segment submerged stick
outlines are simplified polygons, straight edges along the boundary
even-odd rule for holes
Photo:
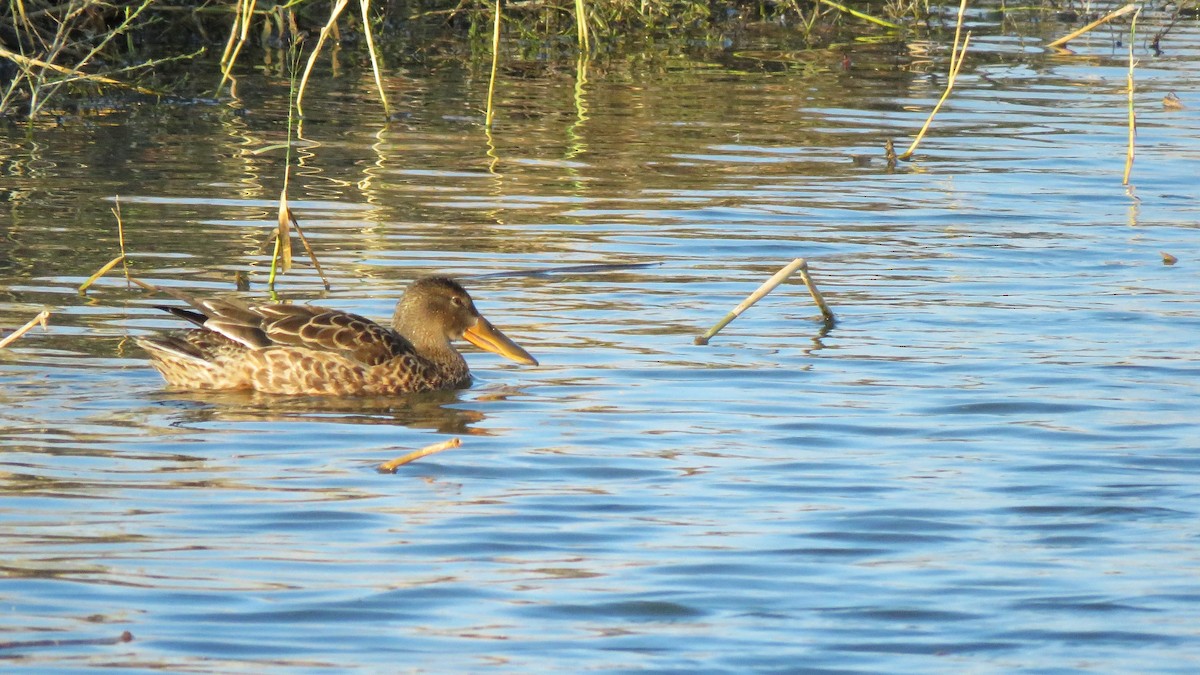
[[[1090,31],[1103,24],[1139,8],[1136,4],[1131,3],[1106,15],[1063,37],[1048,44],[1046,48],[1058,48],[1076,38]]]
[[[956,23],[956,29],[945,90],[932,110],[924,124],[907,150],[898,157],[902,161],[910,158],[928,130],[934,118],[950,94],[962,65],[963,59],[967,51],[971,35],[969,31],[963,38],[961,48],[959,40],[962,27],[967,0],[961,0]]]
[[[381,473],[395,473],[398,467],[412,462],[423,457],[450,449],[460,447],[462,442],[459,438],[455,437],[446,441],[440,442],[409,453],[401,457],[380,464],[377,470]]]
[[[1134,71],[1136,63],[1133,51],[1136,33],[1136,27],[1137,19],[1140,14],[1140,8],[1134,15],[1131,22],[1129,45],[1129,65],[1127,77],[1128,103],[1128,134],[1127,153],[1123,177],[1123,185],[1129,185],[1129,180],[1134,160],[1136,132],[1136,115],[1134,105],[1135,86],[1134,81]]]
[[[4,348],[31,330],[32,328],[40,323],[45,330],[47,327],[47,319],[51,313],[47,310],[44,310],[32,319],[9,335],[0,340],[0,349]]]
[[[816,288],[807,272],[807,264],[804,258],[797,258],[780,270],[705,333],[695,338],[694,343],[698,345],[704,345],[721,330],[746,310],[768,294],[798,270],[802,270],[802,277],[811,294],[821,310],[826,322],[832,322],[833,314]]]

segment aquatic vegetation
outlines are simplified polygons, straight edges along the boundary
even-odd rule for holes
[[[394,52],[396,40],[422,50],[437,42],[471,44],[495,54],[502,30],[519,51],[552,53],[563,46],[571,53],[614,53],[640,50],[659,41],[698,40],[718,44],[755,26],[764,26],[810,44],[831,40],[835,29],[860,32],[924,30],[931,11],[927,0],[893,0],[880,6],[857,8],[831,0],[791,1],[776,3],[643,0],[635,3],[612,0],[555,0],[498,4],[482,0],[393,2],[383,6],[359,0],[359,12],[346,12],[350,0],[327,4],[308,2],[265,5],[252,0],[215,4],[191,0],[169,3],[157,0],[109,3],[101,0],[72,0],[58,4],[45,0],[7,0],[12,19],[0,27],[0,80],[0,114],[31,119],[74,101],[113,95],[178,96],[219,93],[232,79],[246,48],[279,53],[306,42],[307,59],[295,105],[302,111],[304,87],[329,42],[362,48],[370,61],[386,114],[390,111],[381,78],[381,53]],[[220,55],[211,82],[201,75],[211,64],[185,70],[172,63]]]

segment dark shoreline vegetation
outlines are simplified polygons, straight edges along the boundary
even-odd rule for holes
[[[0,24],[0,114],[15,121],[79,110],[96,101],[140,97],[185,99],[222,96],[222,64],[227,64],[231,75],[258,63],[284,70],[290,47],[310,54],[323,27],[329,24],[329,41],[344,51],[343,59],[370,64],[370,36],[380,59],[389,66],[419,64],[442,59],[479,60],[491,55],[495,4],[472,1],[400,1],[382,4],[345,3],[334,21],[330,16],[334,3],[301,2],[269,5],[250,0],[217,4],[195,0],[109,3],[98,0],[9,0],[9,20]],[[727,50],[750,44],[768,44],[777,49],[845,49],[856,41],[896,42],[920,39],[949,48],[957,3],[931,4],[926,0],[876,0],[847,4],[826,0],[787,0],[782,2],[722,1],[527,0],[502,4],[502,61],[571,61],[583,51],[598,59],[655,50]],[[1039,0],[1039,4],[1011,7],[999,4],[988,10],[1014,22],[1017,31],[1047,21],[1075,23],[1089,19],[1073,3]],[[1176,6],[1175,19],[1194,6],[1194,0]]]

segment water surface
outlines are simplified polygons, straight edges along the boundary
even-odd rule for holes
[[[1126,52],[1102,32],[1061,55],[982,18],[957,90],[912,162],[886,166],[883,139],[905,146],[942,90],[945,53],[897,45],[791,54],[735,48],[702,61],[593,62],[581,87],[570,65],[502,79],[497,124],[489,138],[480,124],[487,79],[471,68],[395,69],[387,79],[398,121],[383,125],[368,73],[344,74],[309,96],[289,197],[332,282],[330,292],[304,263],[279,281],[277,293],[383,318],[409,279],[433,271],[461,277],[485,314],[542,360],[535,369],[469,351],[476,384],[463,391],[364,402],[178,393],[167,389],[129,338],[179,327],[149,296],[112,274],[82,297],[74,289],[119,249],[111,207],[118,194],[134,274],[155,284],[234,294],[236,272],[249,272],[249,297],[266,298],[267,237],[282,179],[280,152],[254,152],[286,138],[286,82],[264,77],[241,85],[248,98],[215,105],[146,105],[64,120],[60,129],[8,130],[0,141],[5,203],[0,264],[0,324],[8,331],[46,306],[54,311],[50,332],[34,331],[0,356],[1,657],[7,666],[62,671],[97,667],[219,673],[263,670],[477,671],[1190,672],[1200,666],[1197,500],[1200,294],[1197,290],[1200,40],[1194,23],[1176,27],[1157,58],[1138,44],[1138,153],[1130,189],[1123,186]],[[799,282],[783,286],[702,348],[691,340],[793,257],[805,257],[839,319],[826,328]],[[463,446],[380,476],[375,464],[454,435]],[[642,264],[636,267],[542,274],[547,267]],[[128,629],[132,642],[106,645],[37,642],[112,639]],[[1160,99],[1172,90],[1190,107],[1166,111]]]

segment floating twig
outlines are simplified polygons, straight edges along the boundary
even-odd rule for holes
[[[1046,48],[1059,48],[1074,39],[1092,30],[1101,25],[1121,16],[1138,9],[1138,5],[1131,3],[1106,15],[1063,37],[1048,44]]]
[[[835,317],[809,276],[805,259],[797,258],[781,269],[705,333],[695,338],[694,343],[698,345],[708,344],[710,339],[747,309],[764,297],[790,277],[797,270],[801,271],[802,278],[810,293],[820,309],[826,323],[832,323]]]
[[[47,310],[43,310],[31,320],[7,336],[0,340],[0,349],[6,347],[32,329],[32,328],[40,323],[44,330],[47,328],[47,319],[51,313]]]
[[[120,635],[114,638],[74,639],[64,639],[60,640],[54,639],[26,641],[14,641],[0,642],[0,650],[9,649],[19,649],[99,645],[112,645],[130,642],[134,639],[132,634],[127,630]]]
[[[957,17],[955,35],[948,72],[945,90],[931,111],[927,119],[908,149],[897,157],[901,160],[908,160],[912,155],[930,126],[934,118],[950,94],[962,65],[964,57],[967,51],[971,35],[969,31],[962,39],[960,49],[960,37],[967,0],[961,0],[960,6]]]
[[[398,467],[405,465],[423,457],[450,449],[460,447],[462,442],[459,438],[455,437],[448,440],[427,446],[427,447],[409,453],[401,457],[380,464],[377,470],[381,473],[395,473]]]

